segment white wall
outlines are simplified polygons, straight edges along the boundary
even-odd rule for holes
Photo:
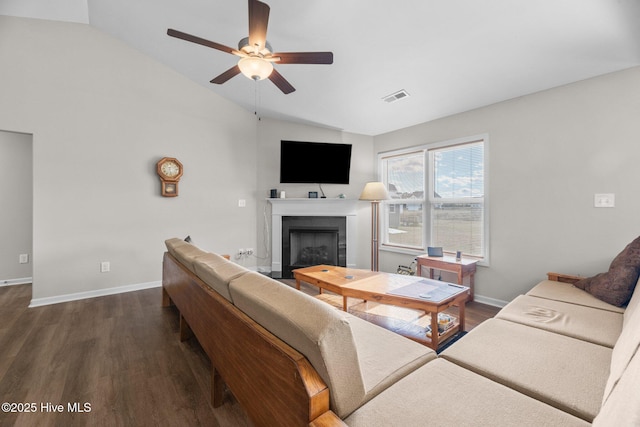
[[[0,129],[33,134],[33,298],[40,299],[160,281],[164,238],[190,234],[197,245],[226,254],[238,247],[256,246],[256,207],[238,208],[238,200],[255,198],[256,168],[256,141],[253,115],[112,38],[86,25],[0,16]],[[178,198],[162,198],[154,164],[163,156],[176,156],[185,167]],[[111,273],[99,273],[100,261],[111,261]]]
[[[4,178],[0,188],[0,287],[4,282],[13,283],[29,283],[32,276],[31,259],[32,249],[32,135],[0,131],[0,162],[3,166],[4,172]],[[28,254],[29,262],[25,264],[19,264],[19,254]]]
[[[264,119],[256,124],[255,116],[119,42],[85,25],[0,16],[0,130],[33,134],[33,257],[34,299],[154,282],[161,279],[161,258],[164,238],[190,234],[201,247],[228,254],[241,247],[254,247],[264,259],[251,258],[242,262],[250,267],[271,265],[263,249],[263,213],[269,188],[285,189],[289,197],[301,197],[317,189],[302,185],[280,186],[278,176],[279,140],[284,139],[353,143],[355,148],[350,186],[324,186],[328,197],[342,193],[356,199],[366,181],[373,179],[376,152],[484,133],[490,134],[489,196],[491,231],[491,266],[479,269],[476,294],[504,302],[527,290],[551,270],[589,275],[606,269],[612,257],[640,232],[637,169],[640,104],[637,89],[640,85],[640,67],[524,97],[372,138],[316,127]],[[178,198],[161,198],[154,164],[163,156],[177,156],[185,167]],[[358,267],[369,266],[369,204],[360,202]],[[616,193],[616,209],[593,209],[593,193]],[[392,272],[411,257],[382,252],[381,269]],[[111,261],[111,273],[99,273],[99,261]],[[247,199],[247,208],[238,208],[238,199]]]
[[[270,206],[266,200],[269,196],[270,189],[284,190],[287,198],[307,198],[309,191],[317,191],[320,197],[319,187],[315,184],[280,184],[280,140],[287,140],[352,144],[352,156],[349,185],[323,185],[322,188],[327,198],[334,198],[343,193],[350,199],[358,199],[365,183],[375,178],[375,156],[372,137],[338,131],[331,129],[262,118],[258,126],[258,177],[256,194],[258,209],[258,249],[259,265],[266,269],[271,268],[271,254],[266,251],[265,242],[275,236],[265,233],[264,215],[270,228]],[[368,202],[358,202],[358,243],[356,265],[361,268],[369,268],[370,228],[370,206]]]
[[[551,271],[590,275],[606,270],[612,258],[640,233],[640,193],[638,160],[640,156],[640,67],[638,67],[526,96],[376,137],[374,143],[376,152],[485,133],[489,133],[489,189],[491,266],[479,268],[476,283],[476,295],[507,301],[528,290]],[[616,207],[612,209],[593,208],[594,193],[615,193]],[[381,268],[392,272],[404,258],[385,251],[381,256]]]

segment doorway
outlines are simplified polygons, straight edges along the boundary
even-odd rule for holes
[[[2,220],[0,220],[0,286],[5,286],[32,283],[33,269],[33,158],[33,135],[0,130],[0,160],[6,169],[4,184],[0,186],[0,202],[2,206]]]

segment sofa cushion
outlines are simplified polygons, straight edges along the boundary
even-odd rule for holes
[[[611,359],[612,349],[602,346],[496,318],[484,321],[453,345],[439,355],[457,364],[505,385],[527,395],[591,422],[598,412],[601,405]]]
[[[447,361],[443,359],[438,359],[425,365],[393,385],[350,415],[344,422],[351,427],[389,426],[408,427],[421,427],[426,425],[441,426],[509,426],[513,425],[534,427],[543,426],[588,426],[587,422],[515,391]]]
[[[593,422],[593,426],[600,427],[640,426],[640,394],[637,387],[640,383],[640,352],[636,352],[623,374],[610,394],[603,403],[601,410]]]
[[[640,345],[640,309],[636,309],[625,323],[623,330],[613,350],[610,368],[610,373],[605,390],[603,399],[607,399],[618,381],[619,381],[634,355],[639,351]]]
[[[330,389],[331,408],[340,418],[345,417],[385,387],[436,357],[432,350],[336,309],[325,303],[281,283],[256,273],[242,275],[230,282],[230,292],[235,305],[262,326],[304,355],[314,367]]]
[[[628,321],[635,312],[640,310],[640,287],[636,284],[632,297],[628,304],[624,313],[623,328],[627,323]],[[640,284],[640,279],[638,281]]]
[[[557,333],[612,348],[615,344],[622,330],[623,314],[605,310],[601,310],[573,304],[525,295],[520,295],[501,310],[495,317],[501,319],[523,324]]]
[[[580,289],[569,283],[546,280],[539,283],[526,294],[527,295],[575,304],[622,313],[626,310],[625,309],[607,303]]]
[[[352,315],[348,315],[349,323],[354,339],[363,382],[365,386],[366,393],[364,401],[369,400],[409,373],[437,357],[436,352],[422,345],[416,343],[402,336]]]
[[[229,282],[241,275],[250,272],[246,268],[227,260],[219,255],[210,253],[196,258],[193,263],[195,274],[204,282],[229,301],[233,302],[229,291]]]
[[[174,256],[181,264],[195,274],[194,264],[193,264],[196,258],[207,254],[207,252],[190,243],[185,242],[184,240],[173,238],[165,241],[165,244],[170,254]],[[175,240],[181,240],[179,242]]]
[[[218,254],[208,252],[203,255],[196,258],[195,263],[205,264],[213,268],[221,264],[230,263],[231,261],[227,258]]]
[[[175,257],[176,255],[175,251],[176,247],[182,246],[188,244],[185,240],[178,238],[172,238],[165,240],[165,245],[169,253]]]
[[[623,251],[616,256],[610,265],[608,272],[598,274],[595,276],[583,279],[575,283],[575,286],[588,292],[608,303],[618,306],[622,306],[628,303],[631,297],[640,274],[640,236],[627,245]]]

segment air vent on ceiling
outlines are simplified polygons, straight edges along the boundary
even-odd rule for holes
[[[404,89],[397,92],[382,98],[386,103],[390,103],[395,102],[401,99],[405,98],[409,96],[409,95]]]

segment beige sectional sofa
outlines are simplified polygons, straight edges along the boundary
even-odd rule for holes
[[[578,280],[570,277],[554,275],[504,307],[495,318],[482,323],[441,354],[342,311],[259,273],[251,272],[219,255],[208,253],[178,238],[167,240],[163,274],[163,305],[175,304],[180,312],[182,338],[194,333],[212,361],[212,401],[219,407],[223,386],[228,387],[256,425],[369,426],[507,426],[516,425],[545,426],[636,426],[640,425],[640,293],[637,289],[627,307],[617,307],[606,303],[565,281]]]

